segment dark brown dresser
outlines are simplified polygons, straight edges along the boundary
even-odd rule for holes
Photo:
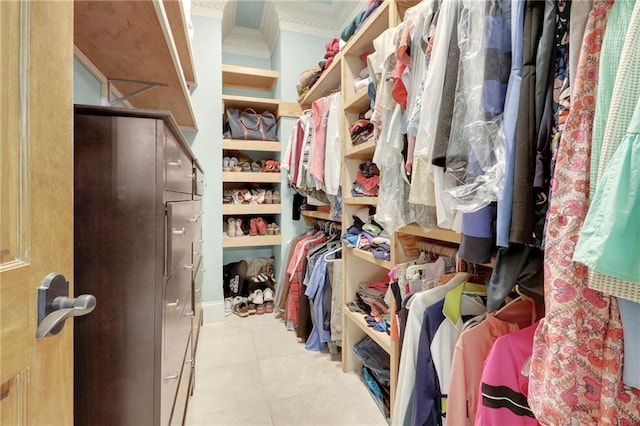
[[[76,425],[155,425],[182,424],[194,378],[195,350],[202,317],[200,302],[202,279],[202,233],[201,229],[203,172],[169,112],[76,105],[75,110],[75,232],[75,294],[94,294],[97,300],[96,308],[90,315],[76,318],[74,324],[74,417]]]

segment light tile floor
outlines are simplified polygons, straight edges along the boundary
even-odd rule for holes
[[[354,373],[343,373],[340,362],[326,353],[307,351],[294,333],[285,329],[282,321],[269,314],[240,318],[232,314],[223,322],[204,325],[201,329],[196,364],[195,392],[189,403],[186,425],[297,425],[325,425],[382,426],[387,424],[359,377]]]

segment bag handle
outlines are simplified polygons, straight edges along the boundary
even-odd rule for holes
[[[246,125],[245,121],[241,118],[240,117],[240,121],[243,126],[244,127],[249,130],[255,130],[259,127],[261,126],[262,116],[258,114],[257,114],[255,110],[250,108],[248,108],[243,111],[247,112],[247,111],[252,113],[258,117],[256,125],[253,127]]]

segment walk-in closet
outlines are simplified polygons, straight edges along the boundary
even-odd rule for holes
[[[45,1],[0,1],[2,105],[0,112],[0,425],[178,425],[513,426],[640,425],[640,82],[640,3],[630,0],[110,0]]]

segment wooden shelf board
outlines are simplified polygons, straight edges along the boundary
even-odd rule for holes
[[[297,118],[302,115],[302,109],[300,105],[296,102],[292,102],[280,101],[279,116],[288,117],[292,117]]]
[[[279,116],[279,110],[280,102],[276,100],[265,98],[241,96],[224,94],[223,93],[222,98],[224,109],[233,108],[244,110],[246,108],[253,108],[258,113],[269,111],[277,117]]]
[[[377,205],[377,202],[378,198],[376,197],[347,197],[343,198],[343,204],[348,205]]]
[[[337,222],[341,222],[341,218],[332,218],[330,214],[331,213],[320,211],[312,211],[302,210],[301,213],[302,216],[307,218],[324,220],[329,221]]]
[[[376,143],[375,145],[375,140],[372,139],[364,143],[362,143],[351,148],[346,151],[345,157],[351,159],[371,159],[375,151]]]
[[[300,105],[304,108],[310,108],[313,102],[314,101],[322,97],[327,96],[340,88],[341,84],[341,54],[338,54],[334,59],[328,69],[323,72],[318,80],[310,89],[306,96],[301,100]]]
[[[402,234],[406,234],[421,237],[458,244],[460,243],[461,238],[461,234],[455,232],[447,229],[435,228],[431,229],[423,228],[416,224],[409,224],[399,229],[398,232]]]
[[[223,215],[241,215],[264,214],[281,214],[281,204],[243,204],[239,205],[233,204],[223,204]]]
[[[174,40],[186,82],[192,89],[197,85],[197,81],[193,56],[191,42],[188,33],[187,22],[183,2],[179,0],[164,0],[163,2]]]
[[[370,108],[370,100],[368,96],[368,92],[366,87],[357,92],[351,95],[349,100],[345,103],[344,110],[351,113],[360,113],[366,111]]]
[[[163,84],[129,99],[130,104],[136,108],[170,111],[180,127],[197,129],[188,90],[179,58],[163,3],[159,0],[149,1],[74,1],[74,43],[80,52],[108,79],[122,79]],[[125,95],[144,87],[139,83],[114,82],[112,86]]]
[[[371,49],[373,40],[384,31],[389,28],[389,24],[390,0],[387,0],[381,5],[375,11],[368,19],[363,27],[356,33],[352,37],[343,49],[343,55],[353,55],[358,56],[364,52]]]
[[[375,258],[371,252],[354,248],[349,248],[348,252],[359,258],[372,264],[374,264],[388,270],[392,268],[391,262],[384,260]]]
[[[222,64],[222,78],[223,86],[237,88],[271,92],[278,78],[278,72],[274,70],[247,67],[227,64]]]
[[[237,182],[260,183],[279,183],[281,178],[280,177],[280,173],[268,173],[238,172],[222,172],[222,178],[223,182]]]
[[[247,140],[231,139],[223,139],[223,149],[232,150],[248,150],[253,151],[276,152],[281,152],[281,143],[278,141]]]
[[[281,244],[281,235],[267,235],[265,236],[252,236],[230,237],[223,238],[223,248],[229,248],[253,247],[260,246],[272,246]]]
[[[357,313],[350,311],[346,306],[342,308],[346,318],[361,329],[364,333],[370,337],[384,350],[391,355],[392,349],[391,339],[389,335],[383,332],[379,332],[368,326],[363,314]]]

